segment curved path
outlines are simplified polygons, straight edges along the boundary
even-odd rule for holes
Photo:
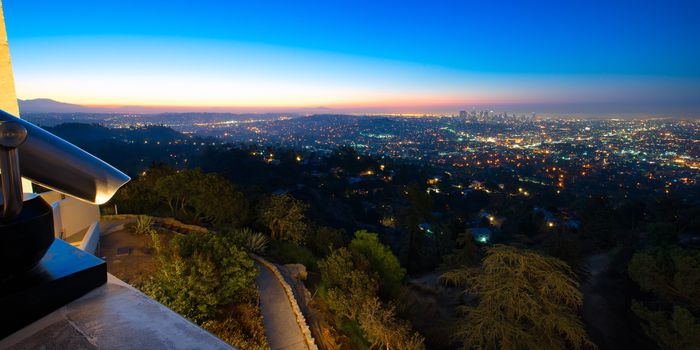
[[[308,350],[304,336],[301,329],[298,324],[291,305],[283,288],[273,273],[267,268],[256,261],[255,264],[260,272],[256,279],[256,284],[258,288],[260,297],[260,306],[266,334],[271,350]]]

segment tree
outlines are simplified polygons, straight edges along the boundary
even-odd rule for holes
[[[654,222],[646,225],[646,229],[648,238],[651,244],[657,246],[672,245],[678,242],[678,234],[677,229],[674,224],[669,223],[665,222]]]
[[[487,249],[480,268],[465,268],[445,273],[442,279],[455,284],[465,286],[465,291],[479,298],[476,306],[467,305],[459,308],[465,317],[458,325],[454,337],[462,342],[463,348],[486,349],[578,349],[596,346],[588,339],[583,325],[575,311],[582,305],[582,296],[573,272],[566,263],[558,259],[541,255],[533,251],[500,245],[496,245]]]
[[[345,234],[344,230],[334,228],[325,226],[316,226],[310,230],[310,235],[306,242],[309,247],[313,252],[322,257],[328,256],[332,251],[346,244],[345,239]]]
[[[262,206],[259,213],[259,219],[264,226],[268,228],[273,239],[280,240],[289,240],[298,243],[303,241],[307,226],[305,219],[305,212],[308,208],[307,204],[286,194],[276,195],[271,197],[267,204]]]
[[[372,276],[365,272],[366,265],[369,264],[365,261],[356,263],[357,260],[347,248],[341,248],[332,252],[329,256],[318,263],[318,265],[322,280],[328,289],[328,296],[327,301],[330,307],[337,315],[350,319],[356,319],[359,313],[369,299],[375,297],[378,289],[376,276]]]
[[[252,288],[257,271],[252,262],[243,249],[236,246],[225,236],[213,233],[199,233],[177,236],[170,242],[169,249],[159,251],[160,268],[151,281],[144,286],[144,290],[147,294],[182,315],[200,324],[218,316],[224,306],[234,303],[245,290]]]
[[[456,241],[458,248],[456,249],[450,254],[443,256],[443,262],[441,267],[445,270],[466,267],[472,267],[478,264],[479,254],[478,248],[473,238],[471,231],[469,228],[466,232],[460,233]]]
[[[426,265],[423,261],[425,257],[421,254],[421,247],[425,240],[425,234],[419,227],[420,224],[432,221],[432,212],[434,208],[433,198],[420,186],[414,183],[404,188],[404,192],[407,204],[399,209],[397,215],[397,220],[400,226],[406,230],[405,240],[402,244],[401,253],[402,259],[410,271],[415,271],[419,270]]]
[[[671,249],[656,249],[634,254],[628,266],[629,275],[643,290],[651,292],[668,301],[685,305],[695,308],[700,308],[700,251],[689,249],[673,248]]]
[[[364,230],[360,230],[355,233],[355,237],[351,242],[349,247],[352,252],[362,255],[369,263],[370,270],[377,273],[379,277],[380,291],[387,295],[394,295],[400,287],[406,274],[406,270],[402,268],[398,260],[389,248],[380,243],[376,233],[370,233]]]
[[[409,324],[405,321],[398,319],[394,307],[383,305],[377,296],[378,289],[377,274],[373,272],[367,272],[371,263],[361,255],[354,254],[346,248],[341,248],[334,251],[325,259],[318,263],[321,274],[322,280],[328,289],[327,295],[325,299],[329,307],[337,316],[357,322],[371,344],[370,348],[397,349],[413,350],[424,349],[424,339],[420,334],[412,332]]]
[[[643,321],[642,326],[646,334],[656,342],[661,348],[678,350],[685,349],[691,349],[700,345],[700,321],[687,309],[677,306],[673,307],[672,311],[668,313],[663,311],[653,311],[638,302],[633,301],[631,308],[634,313]]]
[[[651,308],[638,301],[633,301],[632,310],[640,320],[645,333],[661,347],[667,349],[688,349],[700,343],[700,319],[692,313],[700,310],[700,252],[696,250],[676,248],[665,249],[658,248],[652,250],[635,253],[628,266],[629,275],[643,290],[652,293],[656,298],[654,303],[655,307]]]
[[[155,184],[157,180],[175,173],[175,170],[161,163],[153,163],[150,167],[141,174],[138,178],[131,181],[121,188],[110,201],[109,205],[116,205],[119,213],[147,214],[154,215],[165,214],[162,211],[162,201],[159,195],[155,191]]]
[[[245,222],[248,214],[248,205],[243,195],[235,189],[232,183],[218,175],[213,173],[205,174],[200,169],[190,170],[185,169],[157,180],[154,186],[155,192],[163,199],[170,209],[173,215],[180,215],[193,218],[199,222],[203,221],[218,224],[231,224],[238,227]]]
[[[377,297],[369,299],[364,305],[359,317],[359,321],[360,327],[368,339],[371,343],[370,349],[378,348],[404,350],[420,350],[425,349],[424,340],[423,336],[416,332],[412,332],[409,323],[397,318],[395,308],[383,306]]]

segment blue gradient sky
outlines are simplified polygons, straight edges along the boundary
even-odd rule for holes
[[[365,1],[134,1],[50,1],[2,0],[20,99],[46,97],[68,102],[97,105],[210,106],[255,110],[325,106],[348,112],[449,112],[461,108],[488,106],[503,110],[579,113],[625,113],[700,116],[700,4],[696,1]]]

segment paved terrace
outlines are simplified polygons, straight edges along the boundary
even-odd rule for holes
[[[85,295],[4,339],[0,340],[0,349],[18,350],[23,349],[69,349],[74,350],[109,349],[182,349],[229,350],[234,348],[113,276],[108,274],[108,282]]]

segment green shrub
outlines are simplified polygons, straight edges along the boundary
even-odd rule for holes
[[[206,321],[201,326],[206,329],[221,339],[235,347],[242,350],[260,350],[269,349],[265,332],[264,324],[260,310],[257,304],[257,296],[251,300],[238,304],[233,305],[230,309],[230,313],[221,319]],[[257,295],[257,291],[253,290],[251,294]]]
[[[362,255],[369,263],[369,271],[377,273],[379,277],[378,280],[380,284],[380,291],[384,295],[395,295],[398,291],[406,275],[406,270],[402,268],[398,260],[391,250],[380,242],[376,233],[371,233],[364,230],[360,230],[355,233],[355,237],[350,243],[349,248],[353,253]]]
[[[245,251],[234,244],[232,240],[223,235],[212,233],[201,233],[175,236],[167,248],[160,252],[160,269],[152,279],[144,287],[144,291],[152,297],[182,315],[198,323],[219,317],[224,306],[239,302],[243,291],[253,286],[257,270]]]
[[[151,216],[143,215],[139,215],[136,219],[135,225],[133,227],[133,233],[139,235],[149,235],[156,230],[153,227],[153,219]]]
[[[250,228],[245,228],[233,231],[231,235],[235,242],[240,245],[245,247],[249,251],[257,254],[261,254],[265,252],[268,247],[269,241],[268,237],[264,234],[259,232],[253,232]]]
[[[317,271],[316,265],[317,257],[307,248],[288,241],[272,241],[270,252],[270,254],[278,259],[282,264],[297,263],[305,265],[308,271]]]

